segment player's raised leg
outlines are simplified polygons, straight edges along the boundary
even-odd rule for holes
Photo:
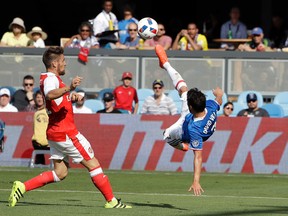
[[[168,61],[168,58],[166,52],[162,46],[160,45],[156,45],[155,48],[156,55],[158,56],[159,62],[159,66],[166,70],[172,81],[175,88],[178,92],[181,98],[182,102],[181,116],[180,117],[177,121],[176,123],[175,123],[164,131],[164,140],[170,145],[175,148],[180,150],[187,151],[188,149],[188,144],[184,143],[183,144],[181,140],[182,132],[182,125],[184,121],[185,117],[189,112],[188,106],[187,103],[187,93],[188,89],[186,83],[182,77],[171,65]]]
[[[187,85],[186,83],[180,74],[172,67],[168,61],[168,58],[166,52],[162,46],[160,45],[156,45],[155,48],[156,55],[158,56],[159,62],[160,67],[164,68],[168,73],[171,79],[176,90],[178,91],[181,96],[183,92],[188,91]]]

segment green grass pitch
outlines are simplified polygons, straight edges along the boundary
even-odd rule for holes
[[[239,216],[288,215],[288,194],[287,189],[288,175],[268,175],[236,174],[202,173],[201,184],[205,192],[202,196],[196,197],[187,191],[191,184],[193,177],[193,173],[183,172],[158,172],[136,171],[117,171],[105,170],[105,174],[109,177],[116,197],[121,198],[123,203],[132,205],[133,209],[104,209],[105,201],[103,197],[93,185],[88,173],[85,169],[70,169],[67,178],[63,181],[59,183],[51,184],[24,194],[24,198],[21,198],[15,207],[8,207],[7,202],[11,189],[13,180],[24,181],[42,172],[45,169],[37,168],[22,168],[0,167],[0,216],[58,216],[62,215],[77,216],[104,216],[108,215],[127,216],[188,216],[192,215],[201,216]]]

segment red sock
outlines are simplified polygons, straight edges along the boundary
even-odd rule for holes
[[[43,186],[50,183],[54,182],[54,179],[52,171],[46,171],[35,177],[25,182],[24,183],[27,192],[28,191],[29,191]]]
[[[112,189],[110,182],[108,178],[108,176],[104,175],[104,174],[101,167],[98,167],[90,171],[90,174],[92,181],[94,184],[103,195],[107,201],[111,201],[114,197]]]

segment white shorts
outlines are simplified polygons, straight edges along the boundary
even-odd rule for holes
[[[50,149],[51,155],[50,159],[63,160],[67,162],[69,162],[69,157],[71,157],[73,163],[80,163],[83,159],[88,160],[92,159],[94,156],[94,152],[88,140],[80,133],[79,132],[76,136],[74,141],[67,136],[65,142],[56,142],[49,140]]]
[[[179,119],[175,123],[165,130],[163,135],[164,135],[163,139],[169,144],[172,146],[176,146],[177,144],[182,142],[182,126],[185,119],[185,117],[189,112],[188,106],[187,103],[187,92],[185,92],[181,95],[182,105],[181,114]]]

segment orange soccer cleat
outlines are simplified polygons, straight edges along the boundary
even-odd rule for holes
[[[160,45],[156,45],[155,48],[156,55],[158,56],[159,61],[159,65],[162,69],[164,64],[164,63],[168,62],[168,58],[166,52],[162,46]]]

